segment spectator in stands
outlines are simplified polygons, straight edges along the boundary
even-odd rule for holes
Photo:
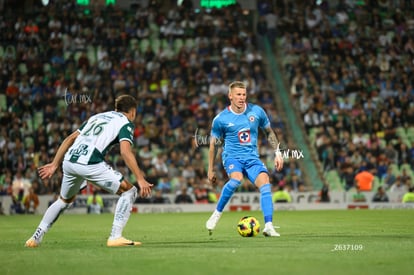
[[[255,192],[256,190],[256,189],[249,180],[244,180],[241,184],[237,191],[240,192]]]
[[[406,177],[408,178],[405,178],[404,184],[407,188],[408,189],[413,186],[414,186],[412,182],[412,178],[410,177]]]
[[[384,150],[384,154],[387,159],[392,163],[398,164],[398,153],[396,149],[394,148],[392,143],[390,142],[388,142],[385,149]]]
[[[314,127],[318,127],[320,124],[321,123],[320,118],[317,112],[315,112],[314,108],[310,107],[308,110],[304,115],[304,119],[305,127],[308,133],[309,133],[310,129]]]
[[[4,168],[0,176],[0,196],[11,195],[9,194],[12,186],[12,175],[10,169]]]
[[[408,191],[408,192],[405,193],[402,199],[402,202],[405,203],[414,203],[414,186],[411,186]]]
[[[357,189],[356,193],[353,194],[352,199],[353,202],[366,202],[366,198],[364,194],[361,192],[359,188],[355,188]]]
[[[209,193],[210,191],[208,187],[205,183],[200,181],[196,185],[195,183],[195,187],[193,191],[195,198],[195,203],[200,203],[202,204],[209,203]]]
[[[296,174],[292,174],[286,181],[286,187],[289,192],[301,192],[305,191],[305,188],[303,180]]]
[[[329,105],[329,89],[335,88],[338,92],[341,112],[349,118],[352,128],[361,131],[363,135],[375,133],[382,143],[388,143],[386,156],[393,164],[398,162],[393,160],[396,156],[392,149],[394,142],[398,150],[402,142],[398,139],[396,128],[402,125],[404,111],[409,113],[403,99],[408,97],[413,98],[412,94],[402,92],[413,83],[403,81],[405,73],[402,60],[406,58],[410,59],[409,53],[402,50],[407,44],[412,46],[409,35],[401,30],[401,20],[396,20],[393,11],[384,9],[381,14],[377,13],[369,24],[373,31],[380,35],[373,37],[355,32],[355,26],[364,24],[365,16],[358,16],[353,20],[349,20],[351,14],[355,12],[366,14],[372,7],[370,3],[362,6],[347,6],[336,13],[341,21],[341,25],[349,28],[339,30],[334,24],[326,26],[332,33],[323,37],[318,36],[314,29],[302,33],[302,39],[313,37],[320,38],[312,43],[313,51],[307,57],[312,61],[314,52],[318,52],[320,56],[311,69],[318,79],[316,84],[311,83],[305,87],[310,91],[320,85],[322,92],[322,101],[332,115],[335,109]],[[294,77],[306,72],[306,64],[298,55],[287,59],[287,67],[292,85]],[[331,5],[321,11],[322,17],[335,12],[342,3],[338,5]],[[333,66],[343,73],[339,75],[326,77],[326,68]],[[338,37],[346,37],[347,41],[343,41],[339,44],[329,43]],[[358,125],[359,118],[366,114],[365,119],[367,123]],[[285,47],[283,50],[286,55],[293,53],[290,47]],[[281,39],[288,41],[291,35],[286,33]],[[391,57],[384,54],[385,50],[391,52],[393,57],[391,62]],[[387,25],[382,22],[389,22],[393,25],[389,29],[385,29]],[[377,52],[372,52],[370,47],[376,45]],[[343,88],[338,90],[338,79]],[[394,39],[390,40],[388,34],[393,35]],[[365,61],[360,56],[369,56]],[[343,147],[348,152],[348,144]],[[307,15],[306,7],[302,12]],[[381,144],[379,150],[385,149]],[[394,70],[392,74],[388,74],[390,70]],[[296,9],[298,5],[292,4]],[[305,17],[312,19],[311,15]],[[315,102],[310,108],[315,107]],[[289,18],[296,22],[295,18]],[[412,69],[412,63],[408,66]],[[337,130],[343,130],[343,126]],[[369,125],[374,125],[372,129]],[[360,170],[358,166],[355,170]],[[360,66],[356,67],[357,62]]]
[[[382,179],[381,179],[384,184],[385,188],[385,189],[389,189],[394,183],[395,182],[397,177],[396,176],[393,172],[392,167],[390,166],[387,167],[387,172],[383,175]]]
[[[403,193],[407,192],[407,186],[401,181],[401,177],[399,176],[397,176],[396,180],[391,186],[389,190],[389,192],[398,193]]]
[[[407,185],[406,181],[410,179],[411,179],[411,175],[409,175],[406,167],[405,167],[401,169],[401,175],[400,173],[401,182],[402,182]]]
[[[163,204],[170,203],[170,201],[168,197],[165,197],[161,189],[157,188],[155,191],[155,193],[152,197],[151,199],[151,203],[158,204]]]
[[[90,214],[101,214],[103,211],[104,205],[102,196],[100,195],[99,194],[97,190],[95,190],[92,195],[89,195],[87,199],[87,213]]]
[[[21,201],[25,195],[29,194],[29,190],[31,186],[31,184],[28,179],[24,178],[23,172],[19,170],[18,170],[12,182],[12,195],[17,198],[18,198],[19,201]],[[20,198],[18,197],[21,196]]]
[[[161,191],[164,194],[171,193],[172,190],[171,181],[170,181],[168,176],[163,176],[165,177],[161,177],[157,185],[157,190]]]
[[[374,177],[373,173],[372,173],[368,171],[361,171],[355,175],[355,184],[359,191],[370,191],[372,190]]]
[[[16,214],[24,214],[25,212],[24,208],[21,201],[17,198],[19,197],[11,196],[12,201],[10,207],[10,213],[11,215]]]
[[[373,197],[372,201],[375,202],[389,202],[389,199],[383,187],[381,186],[380,185],[377,189],[377,191]]]
[[[289,192],[285,190],[285,184],[279,184],[273,188],[273,190],[272,201],[275,203],[288,203],[292,202],[292,198]]]
[[[182,188],[180,193],[177,195],[174,202],[178,204],[191,204],[193,203],[193,199],[191,197],[187,192],[187,188],[183,187],[185,188]]]
[[[179,147],[179,139],[194,133],[186,131],[188,124],[194,124],[189,116],[185,116],[186,102],[201,96],[207,96],[210,80],[207,76],[212,72],[212,68],[217,67],[217,76],[222,80],[220,84],[225,84],[225,75],[242,65],[244,61],[235,59],[229,51],[245,56],[247,52],[253,53],[247,62],[252,66],[243,66],[244,78],[255,86],[256,95],[266,88],[266,78],[262,68],[262,57],[256,46],[252,29],[248,29],[248,17],[242,16],[226,24],[220,12],[208,14],[209,20],[200,20],[191,28],[192,18],[183,17],[183,13],[175,11],[172,21],[168,23],[170,33],[165,36],[159,33],[162,22],[157,22],[153,28],[148,28],[149,18],[163,19],[162,10],[158,8],[151,12],[145,7],[135,14],[119,13],[118,9],[97,9],[88,28],[82,29],[85,16],[76,4],[65,6],[65,13],[69,14],[69,19],[59,18],[55,15],[48,17],[52,9],[63,10],[63,2],[55,1],[55,4],[28,10],[40,21],[27,21],[27,26],[18,27],[27,34],[21,37],[8,31],[1,34],[3,45],[8,45],[4,58],[0,80],[5,91],[11,79],[10,97],[6,96],[6,108],[0,112],[2,119],[20,114],[27,109],[28,121],[32,121],[27,136],[34,136],[34,154],[39,156],[36,166],[49,162],[48,158],[54,155],[56,148],[50,145],[47,136],[58,137],[50,143],[55,145],[62,131],[55,129],[46,129],[47,119],[51,123],[66,119],[73,128],[64,130],[69,133],[80,126],[79,118],[85,118],[96,112],[107,110],[118,92],[136,93],[140,90],[140,96],[151,98],[151,104],[142,112],[143,106],[138,106],[139,112],[156,116],[155,101],[170,110],[177,107],[178,115],[167,127],[168,141],[164,143],[159,142],[164,136],[152,130],[159,130],[159,125],[144,121],[143,128],[149,130],[137,139],[150,146],[157,142],[161,143],[159,149],[169,156],[170,152],[179,148],[183,156],[191,155],[190,148]],[[194,34],[189,40],[204,41],[206,45],[194,44],[201,57],[194,60],[188,47],[174,47],[171,59],[163,59],[161,50],[157,53],[157,41],[166,42],[171,48],[175,43],[175,38],[184,36],[182,31]],[[95,90],[92,104],[67,104],[63,95],[67,93],[74,94],[81,92],[86,83],[90,92]],[[42,185],[49,185],[45,193],[52,194],[58,190],[61,174],[54,179],[44,181]],[[139,36],[154,39],[149,47],[144,47],[139,43],[139,48],[132,47],[132,38]],[[169,84],[162,87],[160,73],[155,73],[160,64],[165,69]],[[222,102],[215,98],[208,103],[208,111],[213,112],[221,107]],[[219,22],[224,25],[225,30],[213,35],[212,22]],[[7,20],[18,25],[24,24],[17,19],[19,13],[11,12]],[[5,119],[3,125],[15,125],[20,130],[23,122]],[[225,52],[226,59],[220,60],[223,49],[226,39],[232,42]],[[159,83],[158,89],[150,90],[150,75],[154,75],[154,81]],[[121,21],[128,23],[119,25],[119,32],[110,24]],[[132,28],[129,22],[138,22],[140,32]],[[20,48],[20,45],[32,45],[33,49]],[[268,35],[267,26],[263,26],[263,36]],[[185,60],[178,59],[178,52],[183,48],[181,55]],[[21,83],[18,87],[22,87],[17,94],[14,86]],[[53,105],[49,101],[46,94],[52,95]],[[176,30],[171,29],[172,23],[176,24]],[[6,149],[0,145],[1,154]],[[266,17],[275,17],[267,12]],[[29,106],[21,104],[31,101]],[[233,34],[224,38],[223,34]],[[152,173],[152,163],[148,172]],[[24,143],[23,151],[28,150]],[[20,64],[26,65],[26,71]],[[198,90],[196,94],[191,87]],[[173,162],[169,157],[167,163]],[[251,99],[256,98],[253,92]],[[186,70],[190,65],[192,70]]]
[[[37,209],[39,205],[39,198],[37,194],[35,192],[33,187],[30,187],[29,189],[29,193],[26,195],[24,197],[22,201],[23,205],[24,205],[25,213],[29,214],[33,214],[37,213]]]
[[[319,202],[325,203],[330,202],[329,188],[329,184],[328,183],[324,183],[319,193]]]
[[[355,175],[353,169],[353,167],[349,165],[348,165],[344,168],[342,168],[341,179],[342,182],[344,182],[344,186],[346,192],[347,191],[354,187],[355,187]]]

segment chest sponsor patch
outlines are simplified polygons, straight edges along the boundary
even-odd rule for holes
[[[243,130],[245,131],[240,131],[238,134],[238,138],[240,143],[244,144],[245,143],[250,143],[251,139],[250,130]]]

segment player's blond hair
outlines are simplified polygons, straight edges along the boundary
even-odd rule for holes
[[[247,88],[244,82],[240,81],[234,81],[230,83],[228,87],[229,88],[228,90],[229,94],[231,92],[233,88],[240,88],[247,89]]]

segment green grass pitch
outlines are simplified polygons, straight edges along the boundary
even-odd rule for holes
[[[142,247],[106,248],[106,239],[110,230],[113,216],[109,214],[97,215],[62,215],[48,234],[39,248],[29,249],[24,247],[24,243],[39,223],[41,216],[0,216],[0,274],[113,274],[117,275],[130,274],[166,274],[170,275],[223,274],[373,274],[414,274],[414,212],[410,210],[360,210],[332,211],[285,211],[275,212],[275,223],[280,226],[281,238],[266,238],[261,234],[253,238],[241,238],[236,231],[237,221],[244,215],[254,215],[263,224],[261,212],[225,212],[213,235],[210,237],[203,226],[211,213],[132,214],[124,232],[125,237],[143,242]]]

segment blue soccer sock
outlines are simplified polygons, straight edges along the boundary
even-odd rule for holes
[[[264,218],[265,223],[274,221],[273,220],[273,206],[271,190],[271,186],[270,184],[266,184],[260,187],[261,199],[260,203]]]
[[[235,179],[230,179],[224,186],[221,193],[217,206],[216,210],[219,212],[222,212],[224,208],[235,191],[239,186],[241,182]]]

